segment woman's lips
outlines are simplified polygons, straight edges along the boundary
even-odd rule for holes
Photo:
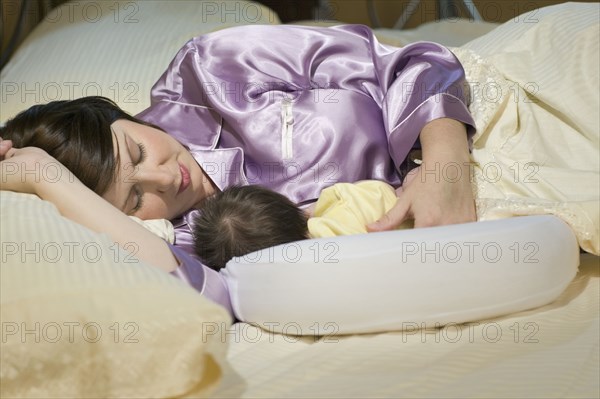
[[[181,180],[179,190],[178,189],[178,194],[184,191],[190,184],[191,179],[190,178],[190,174],[188,170],[184,165],[180,164],[179,165],[180,172],[182,177]]]

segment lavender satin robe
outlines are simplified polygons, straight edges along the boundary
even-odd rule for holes
[[[181,49],[152,90],[152,104],[137,117],[159,126],[189,148],[195,159],[220,189],[236,184],[260,184],[280,192],[301,205],[314,201],[322,189],[335,183],[371,179],[383,180],[395,186],[401,184],[397,170],[415,143],[423,126],[432,120],[444,117],[462,121],[473,132],[474,123],[465,103],[463,67],[450,51],[435,43],[419,42],[400,49],[379,44],[368,27],[353,25],[324,28],[255,25],[227,29],[192,39]],[[189,282],[207,297],[231,310],[227,288],[220,274],[204,266],[193,257],[191,229],[193,210],[175,222],[176,243],[172,248],[181,265],[175,274]]]

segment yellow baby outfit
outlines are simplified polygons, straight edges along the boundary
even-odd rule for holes
[[[396,203],[397,199],[394,188],[384,182],[373,180],[367,180],[354,183],[338,183],[323,190],[315,206],[313,215],[308,222],[308,227],[311,237],[315,238],[367,233],[366,225],[379,219],[391,209]],[[408,228],[408,222],[398,228]]]

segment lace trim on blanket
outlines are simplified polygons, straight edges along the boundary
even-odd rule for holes
[[[487,129],[490,123],[509,95],[510,84],[495,67],[473,51],[462,48],[451,48],[452,51],[460,61],[464,69],[469,88],[468,99],[469,97],[469,109],[476,123],[476,133],[472,140],[474,144]]]
[[[472,179],[472,187],[476,203],[476,207],[478,220],[490,220],[518,216],[550,214],[559,217],[569,225],[575,233],[579,244],[586,251],[598,254],[600,248],[598,228],[583,207],[576,202],[556,202],[537,198],[511,197],[511,193],[501,192],[484,176],[481,166],[477,164],[478,159],[473,159],[474,165]],[[511,90],[515,90],[515,83],[509,81],[490,63],[472,50],[461,48],[451,48],[453,52],[460,61],[464,69],[469,88],[469,109],[476,123],[476,133],[473,138],[473,147],[478,148],[477,143],[484,135],[486,139],[480,143],[479,148],[485,140],[485,155],[478,155],[487,162],[496,162],[496,155],[501,153],[507,140],[489,140],[490,136],[499,133],[493,131],[491,124],[502,115],[507,102],[510,98]]]
[[[598,254],[600,245],[597,241],[598,235],[594,224],[579,207],[576,202],[558,202],[548,201],[541,199],[519,198],[496,199],[488,198],[476,198],[476,203],[477,217],[480,221],[506,218],[516,216],[547,215],[554,215],[560,218],[564,221],[571,227],[575,234],[579,245],[585,250],[592,253]]]

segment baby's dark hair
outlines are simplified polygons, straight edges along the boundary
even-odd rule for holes
[[[195,251],[206,265],[216,270],[223,268],[230,259],[236,256],[240,256],[272,246],[302,240],[308,238],[307,218],[303,211],[285,196],[273,191],[257,185],[248,186],[232,186],[206,199],[200,209],[200,215],[195,218],[193,230]]]

